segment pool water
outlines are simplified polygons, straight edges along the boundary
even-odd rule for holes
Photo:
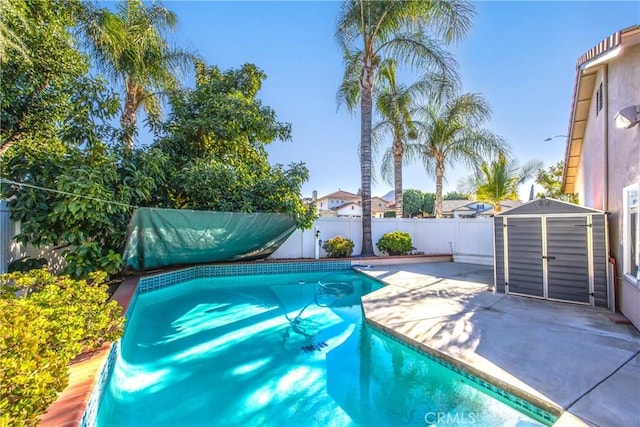
[[[363,321],[360,296],[380,288],[380,283],[354,271],[342,271],[331,273],[298,273],[198,279],[140,294],[135,303],[99,405],[97,426],[404,426],[438,425],[529,426],[542,424],[490,395],[464,377],[366,325]]]

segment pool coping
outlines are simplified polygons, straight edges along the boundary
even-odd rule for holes
[[[537,407],[542,410],[558,418],[559,418],[565,410],[560,406],[539,398],[511,384],[459,360],[428,345],[412,338],[369,318],[365,315],[365,319],[367,323],[373,327],[418,350],[443,361],[448,364],[506,392]]]

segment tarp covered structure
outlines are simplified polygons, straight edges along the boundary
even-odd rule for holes
[[[153,208],[139,208],[134,212],[129,225],[127,242],[123,256],[126,267],[139,271],[148,270],[166,266],[188,264],[261,259],[270,255],[296,230],[296,222],[290,215],[275,213],[239,213]]]

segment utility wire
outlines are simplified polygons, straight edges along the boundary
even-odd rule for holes
[[[2,178],[0,178],[0,182],[2,183],[20,186],[21,187],[26,187],[61,194],[76,197],[82,198],[105,203],[118,205],[130,208],[138,209],[138,206],[134,206],[127,204],[119,202],[106,200],[89,196],[80,195],[59,190],[47,188],[29,184],[21,183],[14,181]]]

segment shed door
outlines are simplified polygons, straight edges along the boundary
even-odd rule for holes
[[[546,224],[547,284],[548,290],[547,297],[552,299],[590,304],[589,266],[588,258],[588,244],[589,238],[587,217],[546,217]]]
[[[513,293],[540,297],[544,297],[542,245],[542,218],[522,218],[508,217],[506,232],[508,239],[507,261],[508,269],[508,292]]]

